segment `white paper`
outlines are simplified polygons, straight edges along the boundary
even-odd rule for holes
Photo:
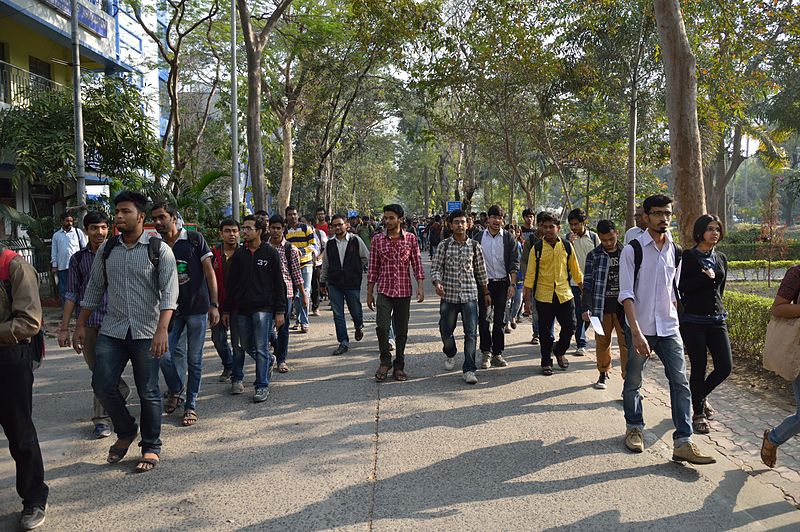
[[[600,334],[598,335],[604,336],[603,327],[602,328],[602,323],[598,317],[594,316],[590,316],[590,322],[595,332],[595,334]]]

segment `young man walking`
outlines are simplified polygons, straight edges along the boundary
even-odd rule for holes
[[[177,305],[179,291],[177,269],[172,249],[159,238],[150,236],[143,230],[148,198],[137,192],[123,190],[114,198],[115,212],[114,223],[121,235],[110,239],[98,250],[99,255],[93,263],[90,279],[83,298],[76,328],[74,346],[79,353],[83,348],[87,335],[86,328],[89,316],[100,307],[105,292],[108,299],[108,312],[102,323],[96,347],[96,360],[92,380],[94,392],[111,418],[118,439],[108,452],[107,463],[117,463],[124,458],[140,430],[142,455],[134,470],[138,473],[150,471],[158,465],[162,443],[160,439],[162,402],[159,387],[159,359],[168,351],[168,327]],[[141,405],[141,428],[137,426],[117,385],[129,360],[132,365],[135,382]]]
[[[58,342],[60,347],[66,347],[71,344],[69,327],[72,316],[80,313],[80,305],[90,278],[93,264],[99,248],[106,240],[109,231],[108,218],[102,211],[90,211],[83,217],[88,236],[88,244],[72,256],[70,260],[67,288],[62,319],[59,329]],[[88,367],[93,372],[96,361],[96,346],[101,324],[107,313],[107,298],[104,294],[99,308],[90,315],[85,328],[86,332],[82,352]],[[93,410],[92,421],[94,425],[94,438],[99,439],[111,436],[111,421],[99,398],[93,395]],[[120,394],[127,400],[131,391],[122,377],[119,383]]]
[[[623,248],[620,264],[620,291],[618,299],[624,308],[627,325],[625,333],[629,356],[623,390],[623,407],[627,426],[625,444],[628,449],[636,453],[644,451],[643,429],[644,425],[641,391],[644,366],[653,351],[662,361],[669,382],[672,420],[675,427],[673,460],[701,464],[715,463],[715,459],[702,453],[691,439],[693,432],[691,421],[692,410],[690,389],[687,377],[683,346],[679,330],[675,279],[679,274],[680,250],[673,243],[669,230],[669,224],[672,218],[672,198],[659,194],[646,198],[643,205],[647,231]]]
[[[222,239],[222,243],[212,249],[214,270],[216,279],[220,314],[224,311],[224,304],[226,297],[225,282],[229,273],[231,260],[233,255],[240,245],[240,223],[232,219],[227,219],[220,222],[220,232]],[[231,320],[230,343],[228,339],[228,331],[220,318],[219,323],[211,328],[212,334],[212,341],[223,365],[223,370],[217,381],[223,383],[231,382],[234,354],[242,349],[235,330],[235,320]]]
[[[380,351],[380,365],[375,375],[376,380],[384,381],[391,369],[396,381],[407,381],[407,376],[404,370],[404,354],[407,338],[412,287],[409,275],[409,264],[413,269],[414,275],[417,280],[417,302],[424,302],[424,280],[425,276],[415,235],[402,231],[404,210],[398,203],[384,206],[384,220],[385,230],[373,237],[370,253],[368,275],[367,305],[370,310],[375,310],[377,302],[376,328]],[[393,363],[389,342],[389,325],[393,326],[395,337],[395,358]],[[377,301],[374,294],[377,286]]]
[[[297,207],[289,205],[285,210],[287,227],[285,238],[300,251],[300,262],[306,303],[302,304],[303,298],[299,292],[294,295],[294,309],[298,319],[292,329],[300,328],[301,333],[308,333],[309,322],[308,318],[309,314],[308,302],[311,296],[311,285],[315,258],[320,249],[312,227],[300,222]]]
[[[8,441],[10,453],[16,464],[16,488],[24,506],[17,525],[20,530],[32,530],[45,522],[49,490],[44,481],[44,466],[36,430],[32,417],[33,364],[36,357],[35,344],[32,340],[39,333],[42,323],[42,310],[39,295],[39,284],[36,270],[22,257],[10,250],[3,250],[0,254],[0,311],[0,424]]]
[[[61,305],[63,306],[65,302],[65,296],[67,289],[69,265],[70,258],[77,252],[85,246],[87,242],[87,238],[81,229],[74,227],[74,217],[66,211],[61,216],[61,228],[53,234],[51,248],[51,262],[53,274],[57,276]]]
[[[333,314],[338,346],[332,355],[340,355],[349,351],[349,338],[344,313],[344,304],[346,303],[355,327],[355,340],[360,341],[363,337],[363,310],[360,298],[361,286],[364,272],[369,266],[369,251],[361,238],[349,232],[346,220],[343,215],[335,214],[330,223],[335,237],[328,241],[325,251],[320,279],[322,294],[328,294]]]
[[[618,301],[619,291],[619,264],[622,248],[614,222],[607,220],[600,220],[597,225],[598,234],[601,244],[587,255],[583,281],[583,321],[589,323],[591,315],[597,317],[602,325],[602,334],[595,334],[597,366],[600,375],[594,387],[605,390],[611,367],[611,333],[616,331],[620,354],[620,364],[623,381],[625,377],[628,354],[624,334],[624,310]]]
[[[284,218],[276,214],[269,219],[269,244],[279,252],[282,275],[286,287],[287,301],[290,301],[295,293],[301,293],[301,302],[304,306],[308,306],[300,264],[300,252],[283,238],[286,227]],[[289,326],[291,306],[287,304],[284,316],[284,322],[282,326],[276,328],[276,336],[273,340],[275,344],[275,354],[277,361],[277,369],[280,374],[290,371],[287,363],[289,336]]]
[[[176,263],[179,287],[178,307],[173,317],[169,334],[169,354],[161,359],[161,368],[169,390],[164,412],[170,414],[177,409],[181,395],[185,388],[186,398],[182,426],[194,426],[198,420],[197,403],[201,381],[203,352],[207,325],[216,326],[220,318],[217,285],[212,259],[213,253],[200,233],[177,227],[177,209],[168,203],[158,202],[153,205],[151,214],[156,229],[166,244],[172,248]],[[177,349],[185,328],[187,335],[186,349]],[[185,366],[188,374],[185,382],[182,374]],[[185,352],[186,360],[179,360]]]
[[[644,209],[641,205],[636,207],[634,219],[635,219],[635,225],[627,230],[624,236],[624,243],[627,244],[642,235],[647,229],[647,225],[644,219]]]
[[[530,309],[532,293],[535,301],[539,324],[539,330],[543,332],[540,345],[542,375],[553,376],[552,359],[554,354],[560,368],[565,371],[570,365],[565,355],[575,328],[575,315],[573,293],[570,287],[570,274],[580,288],[583,278],[572,245],[565,239],[559,237],[560,223],[555,216],[548,214],[542,217],[541,227],[543,232],[543,240],[536,243],[530,253],[524,285],[524,298],[526,307]],[[558,342],[553,345],[553,337],[547,332],[552,331],[555,319],[560,324],[560,332]]]
[[[477,384],[475,355],[476,351],[478,311],[478,300],[483,298],[483,304],[487,307],[491,307],[491,297],[489,293],[486,266],[481,246],[466,235],[467,221],[465,212],[457,208],[449,216],[449,225],[453,235],[440,243],[431,268],[431,278],[437,294],[441,298],[439,328],[443,344],[443,350],[446,356],[445,369],[449,371],[455,367],[455,359],[457,348],[454,336],[458,315],[461,314],[465,338],[464,343],[464,362],[462,367],[463,379],[467,384]]]
[[[268,350],[268,338],[274,324],[278,331],[283,326],[287,307],[287,289],[283,277],[279,252],[265,240],[266,223],[263,217],[250,215],[244,218],[242,225],[245,244],[234,253],[227,282],[225,309],[223,319],[228,327],[232,314],[237,321],[237,329],[243,349],[256,359],[256,369],[253,402],[260,403],[268,400],[270,373],[273,366],[273,359]],[[231,394],[243,393],[244,353],[235,355],[232,377]]]
[[[504,211],[499,205],[492,205],[488,211],[488,226],[484,231],[476,235],[476,241],[481,244],[486,266],[491,306],[482,301],[479,307],[479,319],[480,349],[482,353],[481,369],[487,369],[491,366],[504,367],[509,365],[502,355],[505,346],[504,317],[507,300],[513,298],[516,288],[516,278],[519,267],[519,255],[515,235],[503,229]]]
[[[599,239],[596,233],[588,229],[588,217],[582,209],[574,209],[568,215],[570,230],[567,237],[572,246],[580,269],[583,273],[587,255],[600,244]],[[576,321],[575,335],[576,347],[575,356],[584,356],[587,344],[586,335],[587,326],[582,318],[583,305],[580,287],[576,283],[574,278],[570,283],[575,305]]]

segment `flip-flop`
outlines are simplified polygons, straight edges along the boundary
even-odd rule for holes
[[[282,362],[278,364],[278,372],[281,373],[287,373],[289,370],[289,368],[286,362]]]
[[[380,382],[385,381],[386,378],[390,369],[389,367],[381,366],[380,366],[375,374],[375,379]]]
[[[198,416],[195,410],[190,409],[185,411],[182,422],[183,427],[187,427],[195,425],[198,419]]]
[[[111,446],[108,452],[107,463],[114,464],[120,462],[126,455],[133,443],[133,439],[130,444],[126,447],[117,447],[114,445]]]
[[[181,400],[180,393],[177,394],[169,393],[166,400],[164,404],[164,410],[167,415],[171,414],[175,412],[179,405]]]
[[[141,458],[137,463],[134,469],[134,473],[143,473],[151,471],[156,468],[160,461],[160,459]],[[142,468],[146,465],[152,466],[147,468]]]
[[[541,369],[542,374],[545,376],[551,376],[553,375],[553,371],[551,366],[543,366]]]
[[[769,430],[765,430],[763,436],[762,445],[760,453],[762,462],[768,467],[772,468],[776,465],[777,459],[777,447],[770,442],[768,438]]]
[[[394,379],[401,382],[407,381],[408,377],[407,376],[403,370],[394,370],[393,375]]]
[[[565,355],[559,355],[561,356],[556,356],[556,358],[558,365],[562,370],[566,370],[569,366],[570,364],[568,360],[566,359]]]

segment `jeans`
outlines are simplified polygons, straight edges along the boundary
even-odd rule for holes
[[[492,306],[494,313],[493,320],[490,330],[490,325],[486,318],[488,313],[488,309],[482,299],[479,305],[479,322],[480,348],[481,352],[491,352],[492,355],[501,355],[504,349],[504,343],[505,339],[504,330],[504,317],[509,285],[509,281],[507,279],[499,281],[489,281],[488,286],[488,291],[492,300]]]
[[[448,358],[454,358],[457,353],[457,347],[453,333],[456,327],[458,314],[461,314],[465,338],[464,343],[464,362],[462,368],[462,372],[476,372],[476,366],[475,362],[477,333],[478,307],[477,300],[459,304],[441,300],[440,307],[439,331],[443,342],[443,351]]]
[[[294,307],[298,322],[302,325],[308,326],[309,322],[308,313],[308,306],[302,305],[302,296],[299,290],[297,290],[294,297]],[[301,267],[301,271],[307,300],[310,302],[311,283],[314,267],[312,262]]]
[[[25,507],[46,505],[49,490],[44,481],[44,469],[42,456],[35,427],[32,418],[32,390],[34,377],[31,365],[31,346],[15,346],[0,346],[0,424],[9,443],[10,452],[16,464],[16,489]]]
[[[363,308],[360,299],[360,289],[345,289],[337,287],[336,285],[328,284],[328,290],[335,327],[337,340],[341,346],[349,346],[349,340],[344,313],[344,304],[346,303],[356,330],[362,329],[364,325],[363,318]]]
[[[587,325],[582,318],[582,308],[583,308],[580,288],[573,286],[571,288],[573,294],[574,304],[574,308],[576,323],[575,332],[576,348],[584,348],[587,346],[586,333]]]
[[[82,352],[85,361],[92,372],[96,362],[96,346],[99,333],[99,327],[87,327],[85,329],[85,334]],[[100,424],[106,424],[110,423],[110,419],[98,397],[93,395],[93,410],[92,421],[95,425]],[[130,395],[130,389],[124,379],[120,378],[119,385],[120,394],[127,400]]]
[[[235,354],[232,381],[239,382],[243,380],[244,356],[245,351],[255,358],[256,364],[256,374],[254,384],[256,390],[269,387],[269,368],[272,364],[272,357],[268,350],[268,337],[273,325],[273,316],[271,312],[262,311],[246,315],[241,313],[236,315],[239,338],[243,349],[241,354]]]
[[[439,244],[439,242],[433,243],[435,242],[430,241],[429,243],[429,247],[430,259],[432,260],[434,257]]]
[[[175,363],[182,356],[186,356],[187,378],[185,410],[195,410],[199,391],[202,372],[202,362],[208,315],[204,313],[183,316],[177,314],[173,316],[171,329],[169,333],[169,351],[161,358],[160,365],[169,391],[174,394],[180,393],[184,390],[183,372],[177,369],[183,365]],[[185,328],[187,332],[186,349],[184,353],[177,349]]]
[[[213,344],[221,360],[224,370],[228,371],[232,368],[233,362],[233,357],[232,348],[228,340],[228,332],[220,320],[217,325],[211,328],[211,335]],[[235,345],[233,349],[238,348]]]
[[[672,418],[676,430],[673,435],[674,442],[681,444],[690,441],[693,433],[691,422],[691,394],[687,377],[683,345],[679,334],[664,337],[654,336],[645,336],[650,347],[661,359],[669,383]],[[625,337],[629,353],[626,374],[623,387],[623,402],[625,419],[628,427],[642,429],[644,425],[642,403],[640,392],[643,371],[648,359],[638,354],[634,347],[630,328],[625,326]]]
[[[680,333],[691,364],[690,381],[693,409],[695,415],[703,414],[705,399],[711,392],[729,376],[732,370],[732,353],[726,324],[724,322],[717,324],[706,324],[702,325],[687,323],[680,324]],[[706,377],[706,372],[708,357],[707,351],[710,351],[714,366],[714,370]]]
[[[564,355],[569,347],[570,340],[574,332],[575,323],[574,310],[574,301],[572,300],[560,303],[556,294],[554,294],[552,303],[544,303],[537,300],[536,304],[540,331],[552,331],[556,319],[561,327],[558,342],[554,344],[554,338],[552,334],[542,334],[540,340],[541,367],[552,367],[552,355],[554,354],[558,357]]]
[[[282,363],[286,362],[288,355],[289,331],[291,316],[291,307],[287,305],[287,309],[284,315],[284,325],[278,330],[273,326],[271,329],[269,343],[274,347],[274,353],[278,363]]]
[[[58,284],[60,299],[61,307],[63,308],[65,300],[65,295],[67,290],[68,280],[68,276],[69,270],[67,269],[65,270],[57,270],[57,276]]]
[[[768,438],[770,442],[777,446],[781,445],[800,432],[800,375],[793,382],[792,386],[794,391],[797,408],[797,412],[785,418],[779,426],[769,431]]]
[[[504,320],[506,324],[510,323],[512,318],[517,319],[519,315],[522,304],[523,288],[524,287],[518,286],[512,299],[508,300],[505,313]]]
[[[407,339],[411,297],[394,298],[378,293],[376,303],[376,334],[378,339],[380,354],[380,365],[386,367],[391,367],[395,370],[404,370],[404,351]],[[390,327],[395,331],[395,360],[392,364],[392,355],[389,349]]]
[[[141,405],[141,440],[140,445],[143,453],[160,454],[162,444],[160,439],[162,402],[159,386],[159,361],[150,353],[151,339],[136,340],[132,339],[129,331],[125,339],[113,338],[104,334],[100,334],[97,342],[96,353],[97,358],[92,377],[92,388],[111,418],[117,436],[122,439],[135,439],[138,430],[134,417],[130,414],[124,398],[119,390],[118,383],[129,360],[132,364],[134,379]]]
[[[321,266],[314,266],[311,281],[311,310],[318,310],[319,306],[320,296],[320,284],[319,280],[321,273]]]

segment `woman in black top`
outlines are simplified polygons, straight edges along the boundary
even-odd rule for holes
[[[708,419],[712,418],[714,411],[707,402],[708,395],[729,376],[732,369],[732,356],[726,321],[727,316],[722,301],[727,273],[727,258],[715,248],[725,235],[721,220],[715,215],[704,214],[695,222],[693,236],[698,245],[683,252],[681,264],[681,273],[678,286],[683,306],[683,313],[680,320],[680,332],[691,363],[690,384],[694,415],[692,421],[694,431],[703,434],[709,433]],[[711,353],[714,370],[706,377],[707,351]]]

